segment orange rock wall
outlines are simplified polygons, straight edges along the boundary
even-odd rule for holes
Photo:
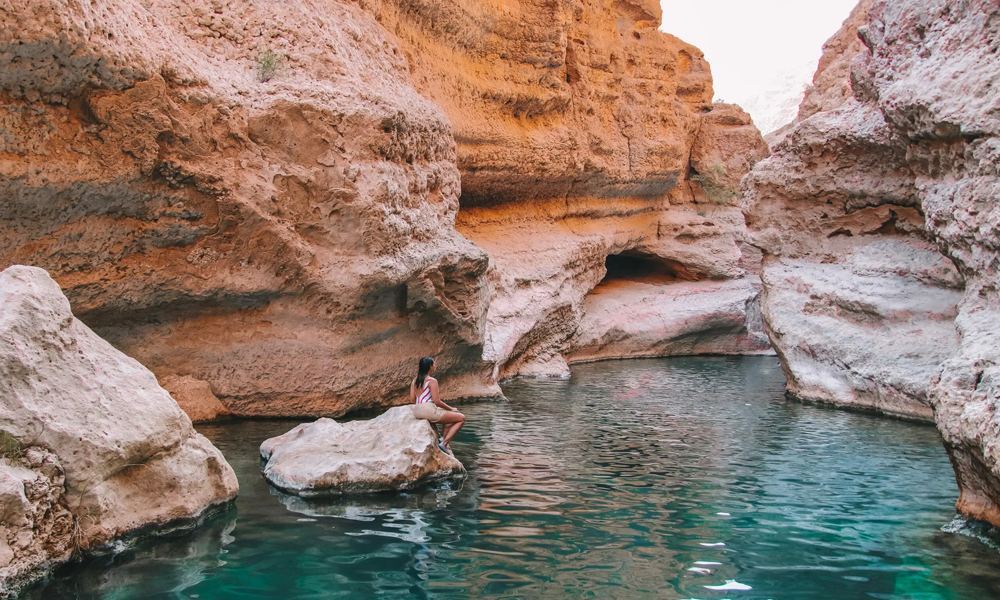
[[[162,377],[178,377],[211,391],[234,415],[339,415],[349,410],[401,402],[417,356],[436,355],[449,398],[498,395],[497,379],[563,356],[582,315],[583,298],[604,276],[604,258],[612,252],[641,252],[696,278],[736,278],[754,265],[741,252],[743,224],[732,190],[744,172],[767,152],[745,112],[711,102],[710,70],[698,50],[657,30],[660,13],[656,2],[418,2],[306,0],[267,4],[238,0],[101,0],[73,6],[53,0],[11,0],[0,7],[0,222],[0,263],[44,266],[59,281],[81,319]],[[543,249],[531,257],[506,255],[507,247]]]
[[[518,2],[470,1],[447,3],[426,0],[417,2],[383,1],[372,11],[406,48],[415,87],[442,108],[453,125],[462,177],[463,206],[479,206],[519,200],[574,196],[663,196],[686,174],[691,145],[700,125],[700,112],[710,110],[712,94],[710,69],[698,49],[658,30],[661,13],[656,1],[623,2],[601,1]]]

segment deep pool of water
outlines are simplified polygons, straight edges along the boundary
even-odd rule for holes
[[[287,421],[247,421],[201,427],[234,466],[242,486],[236,507],[209,520],[200,528],[143,543],[127,551],[63,569],[54,579],[24,594],[23,599],[124,599],[543,598],[771,599],[775,600],[946,599],[1000,599],[1000,552],[977,539],[941,530],[953,520],[957,488],[934,427],[790,402],[784,398],[784,380],[775,358],[668,359],[600,363],[576,367],[570,380],[520,380],[504,386],[509,402],[463,406],[471,420],[452,447],[470,470],[468,481],[417,492],[317,503],[275,495],[260,476],[257,451],[260,442],[295,425]]]

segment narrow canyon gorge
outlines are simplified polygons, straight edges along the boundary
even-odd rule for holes
[[[105,463],[80,465],[57,451],[58,434],[38,436],[24,424],[44,421],[16,406],[0,406],[1,433],[33,439],[29,465],[0,473],[23,514],[47,515],[44,523],[22,518],[18,526],[49,540],[47,561],[65,560],[75,547],[102,544],[131,530],[192,517],[232,499],[238,486],[225,460],[189,423],[219,417],[331,417],[403,404],[417,357],[435,355],[446,399],[500,398],[502,381],[519,376],[569,376],[569,365],[615,358],[777,354],[792,397],[936,423],[957,475],[962,513],[1000,527],[1000,309],[997,285],[1000,250],[1000,8],[985,0],[862,0],[829,42],[795,120],[765,140],[743,108],[714,101],[711,70],[701,50],[659,29],[664,15],[657,1],[311,0],[265,3],[242,0],[91,0],[4,0],[0,5],[0,265],[1,310],[0,328],[27,319],[24,306],[47,305],[54,321],[32,325],[53,340],[83,339],[120,368],[105,387],[137,373],[148,414],[149,440],[100,438]],[[212,484],[144,513],[144,492],[132,490],[125,466],[184,460],[196,453],[209,459],[186,475]],[[15,342],[4,338],[6,390],[39,395]],[[0,545],[0,567],[32,572],[31,545]],[[96,525],[80,534],[82,514]],[[47,490],[30,498],[15,489]]]

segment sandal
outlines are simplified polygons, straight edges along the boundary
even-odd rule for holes
[[[438,442],[438,446],[441,450],[447,454],[451,454],[447,448],[443,443],[443,439],[439,439]]]

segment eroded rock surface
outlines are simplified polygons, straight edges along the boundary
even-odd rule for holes
[[[868,23],[868,13],[876,0],[861,0],[851,12],[838,31],[824,43],[822,55],[813,77],[812,82],[807,88],[799,105],[796,118],[776,131],[764,136],[768,143],[773,146],[782,140],[786,134],[800,122],[818,112],[832,110],[840,106],[853,97],[850,78],[851,66],[853,59],[866,49],[858,35],[858,29]]]
[[[465,477],[465,468],[458,460],[438,447],[436,433],[428,421],[415,418],[409,405],[390,409],[375,419],[339,423],[327,417],[300,425],[282,435],[266,440],[260,447],[261,456],[266,462],[263,468],[264,477],[277,488],[288,493],[307,498],[395,490],[409,490],[425,483],[453,477]]]
[[[555,3],[293,1],[268,4],[243,0],[104,0],[70,5],[54,0],[13,0],[0,7],[0,195],[0,264],[26,263],[46,268],[60,282],[81,320],[165,381],[204,381],[228,412],[240,415],[330,415],[402,401],[416,356],[436,355],[446,398],[499,396],[498,377],[564,369],[566,344],[581,321],[585,296],[602,280],[608,254],[639,253],[692,279],[734,279],[755,273],[757,258],[744,243],[737,182],[768,151],[746,113],[737,107],[712,103],[711,70],[698,49],[659,31],[659,3],[568,0]]]
[[[600,284],[584,301],[584,315],[576,334],[570,341],[566,359],[570,364],[605,359],[710,354],[773,354],[760,318],[759,283],[747,278],[727,281],[703,281],[664,284],[651,278],[628,283],[613,279]]]
[[[57,284],[41,269],[16,265],[0,273],[0,428],[7,458],[0,461],[0,509],[4,516],[0,530],[0,585],[13,586],[37,574],[39,568],[66,560],[76,550],[94,548],[131,533],[199,517],[212,507],[230,502],[239,490],[235,474],[218,450],[192,428],[190,420],[145,367],[115,349],[75,318]]]
[[[663,196],[686,175],[691,145],[713,96],[710,69],[700,50],[657,29],[663,12],[655,0],[604,1],[582,0],[514,3],[485,0],[459,0],[455,2],[389,0],[371,4],[370,10],[400,40],[410,60],[415,88],[442,108],[453,124],[462,174],[462,206],[478,206],[525,200],[588,196]]]
[[[802,121],[748,179],[747,208],[754,242],[764,250],[764,317],[790,380],[798,382],[797,394],[847,403],[867,396],[864,402],[891,412],[927,415],[931,407],[955,468],[961,493],[957,508],[967,514],[1000,525],[1000,422],[995,409],[1000,396],[997,333],[1000,329],[997,289],[1000,214],[995,207],[1000,187],[1000,93],[990,84],[1000,73],[996,43],[1000,36],[1000,11],[990,2],[941,3],[924,0],[880,0],[871,4],[866,24],[857,30],[866,47],[853,61],[851,76],[853,96],[834,110],[820,111]]]
[[[665,195],[615,197],[612,187],[599,194],[464,208],[458,214],[457,229],[489,254],[491,301],[488,309],[484,358],[495,363],[498,376],[566,374],[573,336],[598,335],[604,325],[585,318],[587,297],[608,275],[608,262],[621,256],[644,262],[649,269],[662,275],[658,285],[709,280],[756,279],[757,259],[743,245],[745,226],[736,191],[739,181],[756,159],[764,158],[768,150],[745,112],[730,105],[713,105],[694,140],[686,178]],[[619,286],[645,286],[642,274],[619,279]],[[662,354],[651,348],[645,355],[669,355],[684,345],[659,344]],[[638,347],[656,335],[647,331],[629,344]],[[596,326],[593,332],[580,329],[583,322]],[[644,292],[638,290],[632,296],[638,301]],[[710,336],[711,326],[702,332]]]
[[[168,391],[181,408],[194,423],[214,420],[229,413],[212,391],[209,383],[186,376],[171,375],[159,379],[159,384]]]
[[[498,395],[489,366],[481,364],[487,256],[453,229],[460,188],[452,133],[444,113],[412,89],[403,50],[372,16],[353,3],[304,0],[285,3],[104,0],[83,4],[15,0],[0,7],[0,91],[5,135],[0,140],[1,262],[31,264],[48,269],[61,284],[80,318],[118,347],[164,377],[174,375],[206,381],[230,411],[244,415],[333,414],[395,400],[405,392],[414,357],[436,354],[450,395]]]

